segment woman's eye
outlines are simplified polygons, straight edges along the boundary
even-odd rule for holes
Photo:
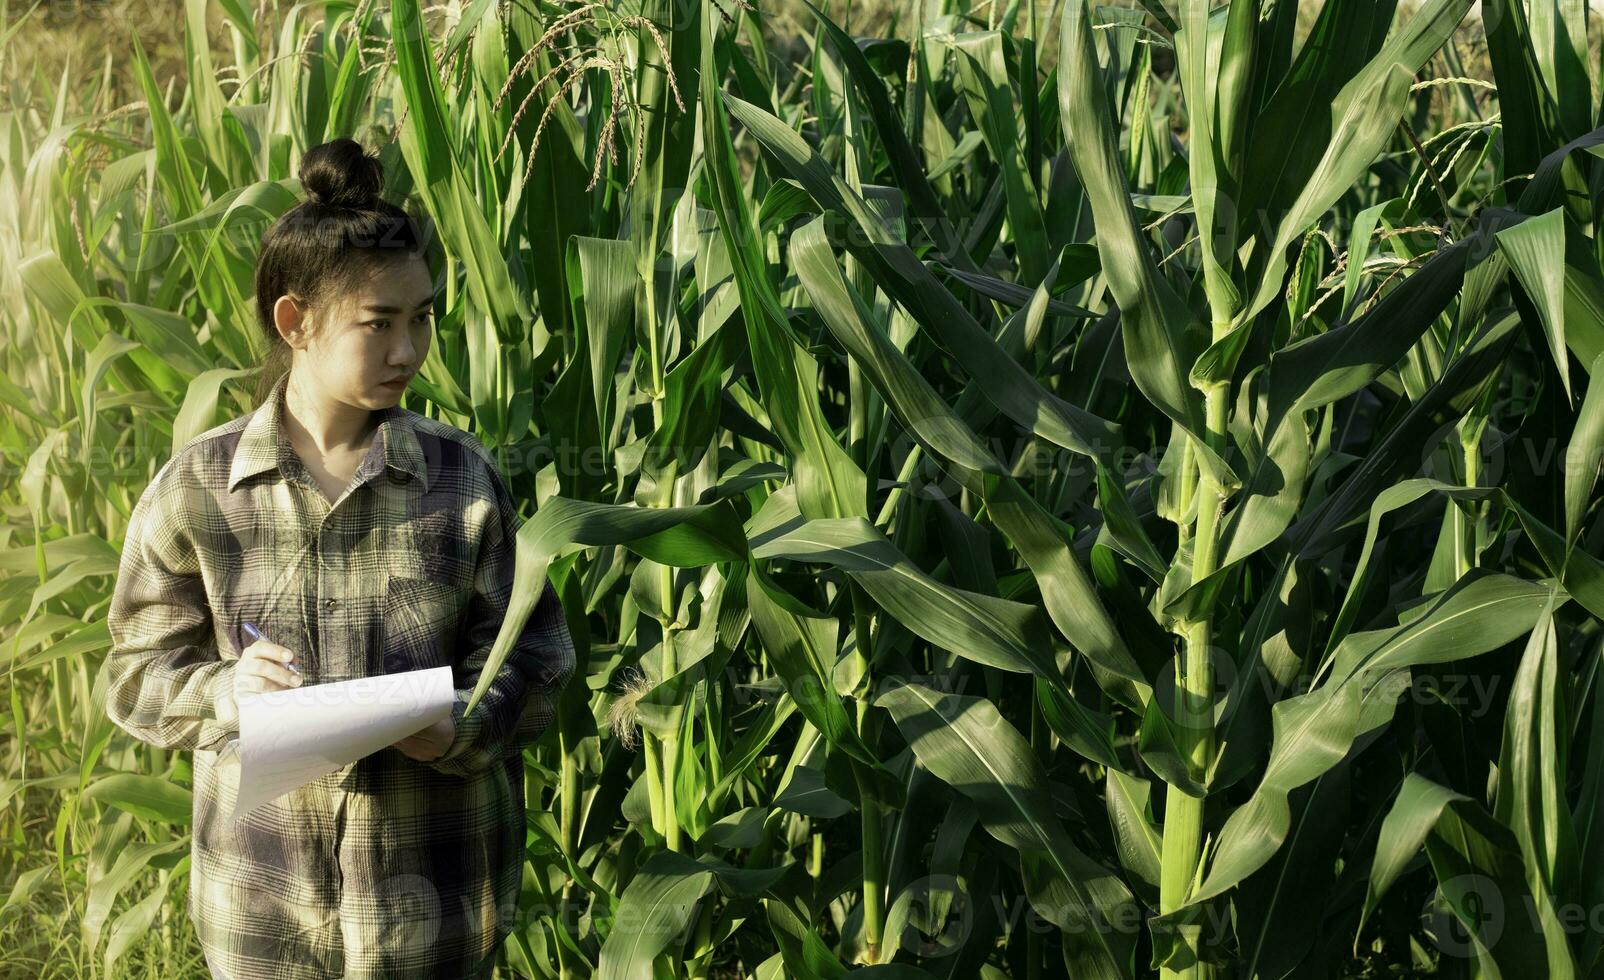
[[[370,321],[369,324],[373,328],[381,330],[389,326],[389,320],[378,320],[376,321]]]

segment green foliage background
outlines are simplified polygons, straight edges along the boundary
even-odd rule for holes
[[[732,0],[280,4],[185,0],[165,50],[138,29],[92,73],[43,43],[80,44],[3,7],[9,109],[0,113],[0,437],[8,478],[0,487],[1,974],[35,976],[204,976],[185,913],[189,760],[132,741],[104,717],[105,610],[131,504],[175,448],[251,405],[260,346],[249,292],[264,224],[298,200],[299,155],[336,135],[360,138],[384,159],[388,194],[426,215],[449,255],[435,343],[406,404],[472,431],[494,449],[526,511],[509,643],[546,579],[556,583],[582,658],[557,724],[525,757],[530,805],[524,890],[499,969],[503,976],[1050,977],[1597,976],[1604,961],[1603,520],[1595,490],[1604,433],[1599,24],[1580,0],[1166,0],[747,8]]]

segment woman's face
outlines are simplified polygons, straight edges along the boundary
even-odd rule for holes
[[[394,406],[426,356],[432,333],[433,286],[426,263],[422,259],[385,263],[347,295],[331,297],[311,337],[300,366],[332,400],[370,409]]]

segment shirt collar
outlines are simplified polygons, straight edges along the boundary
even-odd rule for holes
[[[285,473],[294,452],[281,425],[284,399],[289,373],[287,372],[274,385],[266,400],[252,413],[237,444],[229,475],[228,490],[233,491],[238,483],[252,475],[277,468]],[[427,490],[428,475],[424,456],[408,412],[399,405],[375,410],[380,422],[368,451],[356,473],[356,485],[381,475],[385,468],[418,479],[422,490]]]

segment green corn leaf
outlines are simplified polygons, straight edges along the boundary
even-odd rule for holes
[[[1098,250],[1109,288],[1121,312],[1121,328],[1130,375],[1146,399],[1192,435],[1195,449],[1219,485],[1233,489],[1241,483],[1224,460],[1205,444],[1202,395],[1189,382],[1185,372],[1201,352],[1208,335],[1197,327],[1183,300],[1159,270],[1140,234],[1116,148],[1113,128],[1103,91],[1085,0],[1069,0],[1063,11],[1060,36],[1059,106],[1065,141],[1096,218]]]
[[[687,924],[695,906],[713,885],[714,873],[695,860],[672,851],[659,851],[651,856],[624,890],[617,909],[617,926],[605,937],[597,967],[597,976],[611,980],[626,980],[651,975],[653,960]]]
[[[1353,634],[1336,650],[1329,679],[1312,691],[1278,703],[1274,710],[1274,736],[1265,773],[1251,800],[1232,813],[1221,833],[1209,873],[1190,900],[1195,903],[1224,893],[1269,861],[1285,838],[1291,820],[1286,800],[1288,792],[1318,777],[1344,758],[1358,738],[1390,720],[1399,689],[1400,672],[1414,666],[1455,661],[1491,650],[1530,630],[1538,619],[1551,589],[1502,574],[1468,576],[1433,603],[1431,609],[1415,620],[1396,627]]]
[[[889,689],[875,703],[888,709],[923,766],[974,802],[988,831],[1002,844],[1018,850],[1030,897],[1038,912],[1063,929],[1067,958],[1076,977],[1128,977],[1132,934],[1119,925],[1133,900],[1127,885],[1073,845],[1053,809],[1044,771],[1028,744],[987,700],[937,691],[915,682]]]
[[[1570,377],[1565,326],[1563,292],[1565,233],[1562,210],[1555,209],[1539,217],[1530,218],[1514,226],[1497,232],[1496,237],[1500,248],[1537,310],[1568,402],[1575,402]]]

